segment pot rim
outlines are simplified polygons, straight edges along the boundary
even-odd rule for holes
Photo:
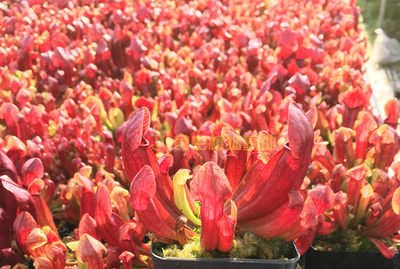
[[[380,251],[379,250],[373,251],[375,250],[370,250],[352,251],[348,251],[344,250],[338,251],[334,251],[320,250],[316,248],[312,245],[307,251],[311,250],[318,253],[339,253],[337,254],[345,253],[354,254],[352,253],[375,254],[379,254],[383,256],[381,257],[384,257]],[[398,255],[399,255],[400,252],[399,252],[395,254]],[[388,260],[390,260],[389,258]]]

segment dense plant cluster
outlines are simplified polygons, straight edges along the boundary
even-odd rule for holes
[[[371,89],[364,79],[363,65],[366,60],[365,38],[358,24],[359,11],[354,0],[238,1],[219,0],[176,1],[24,0],[0,2],[0,228],[0,265],[23,268],[31,264],[38,268],[73,268],[87,262],[88,268],[151,267],[150,248],[143,240],[146,235],[156,242],[185,244],[197,235],[196,228],[201,227],[200,243],[205,250],[229,251],[236,233],[250,232],[265,238],[277,237],[296,241],[301,252],[305,252],[317,233],[325,235],[341,229],[352,229],[369,238],[387,258],[393,256],[400,226],[400,165],[392,162],[398,150],[397,122],[398,118],[397,100],[387,103],[385,120],[374,114],[370,105]]]

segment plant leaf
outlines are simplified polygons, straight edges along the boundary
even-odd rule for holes
[[[135,210],[139,220],[147,230],[156,234],[159,238],[175,239],[175,221],[169,213],[159,201],[157,198],[156,193],[157,188],[153,172],[150,166],[145,165],[131,182],[130,191],[132,205]]]
[[[44,168],[42,163],[40,159],[38,158],[32,158],[28,160],[27,160],[22,167],[22,172],[25,186],[29,186],[32,181],[37,178],[42,179],[43,178]]]
[[[89,234],[83,234],[79,241],[78,246],[76,252],[76,256],[79,262],[83,263],[84,262],[88,262],[88,268],[91,269],[103,268],[103,256],[108,252],[104,245]]]
[[[26,211],[22,211],[16,218],[14,221],[13,225],[13,229],[15,233],[17,242],[21,248],[25,253],[27,250],[25,244],[26,239],[31,232],[34,228],[37,228],[37,224],[36,222],[30,213]]]
[[[240,222],[239,227],[241,231],[248,231],[252,232],[257,235],[265,238],[269,238],[276,237],[288,230],[292,226],[297,222],[299,218],[303,208],[304,200],[300,193],[296,191],[289,191],[289,201],[283,204],[279,207],[267,214],[259,218],[254,219],[244,222]]]
[[[94,218],[97,224],[98,231],[100,236],[109,244],[113,246],[117,246],[118,244],[119,227],[123,222],[121,218],[117,215],[113,215],[112,208],[112,204],[109,191],[107,187],[103,183],[99,183],[97,191],[95,197],[95,207]]]
[[[220,167],[215,162],[207,162],[197,170],[190,185],[191,187],[191,192],[194,200],[200,201],[201,205],[200,213],[202,226],[200,242],[203,247],[207,250],[213,250],[217,248],[220,243],[223,249],[225,249],[220,251],[226,251],[228,244],[227,242],[220,242],[220,231],[218,227],[218,221],[221,221],[220,227],[224,232],[224,234],[230,234],[226,231],[230,226],[233,232],[233,226],[231,227],[230,220],[226,219],[222,219],[224,215],[223,209],[225,201],[232,196],[232,189],[226,176]],[[227,239],[228,235],[225,235],[223,239]]]
[[[289,106],[289,141],[290,149],[286,146],[274,154],[271,159],[265,164],[258,160],[249,168],[239,184],[232,197],[238,208],[238,221],[242,222],[256,218],[265,215],[279,207],[289,199],[288,195],[289,190],[298,190],[302,183],[310,162],[311,153],[313,145],[313,130],[311,124],[303,111],[292,102]]]

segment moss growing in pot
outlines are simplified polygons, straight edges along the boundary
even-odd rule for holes
[[[235,238],[233,242],[232,248],[229,252],[211,251],[207,251],[201,247],[199,240],[195,240],[183,246],[181,246],[174,244],[166,246],[158,244],[153,250],[158,256],[165,257],[190,258],[240,258],[263,259],[286,259],[291,257],[292,244],[281,239],[275,238],[268,240],[257,236],[251,233],[244,233],[244,234]]]
[[[314,240],[314,247],[321,251],[379,251],[370,240],[366,237],[360,234],[358,231],[354,230],[346,229],[348,230],[339,230],[327,235],[322,235],[318,234]]]

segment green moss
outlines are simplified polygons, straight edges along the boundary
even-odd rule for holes
[[[327,235],[317,235],[314,240],[314,247],[319,250],[324,251],[378,251],[377,249],[368,238],[360,234],[355,230],[339,230]]]
[[[162,253],[156,253],[163,257],[167,257],[188,258],[212,258],[212,257],[211,253],[206,251],[200,246],[200,242],[198,241],[194,241],[189,243],[182,247],[177,245],[169,245],[166,247],[162,249]]]
[[[226,253],[215,250],[211,252],[204,250],[201,246],[199,240],[196,240],[183,246],[174,245],[162,246],[159,245],[154,248],[156,254],[162,257],[193,258],[242,258],[265,259],[283,259],[291,257],[292,245],[284,240],[276,238],[267,240],[250,233],[244,233],[242,236],[236,237],[233,243],[232,249]]]
[[[196,212],[193,213],[198,217],[200,217],[200,213],[201,203],[200,201],[195,201],[194,204],[196,208]]]

